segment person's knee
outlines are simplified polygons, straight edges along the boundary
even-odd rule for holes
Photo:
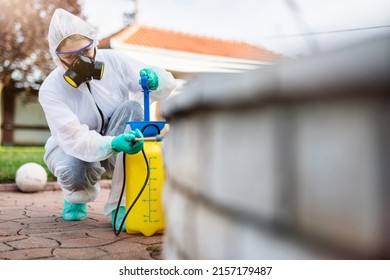
[[[141,104],[136,101],[129,100],[120,105],[115,112],[111,118],[105,135],[116,136],[122,133],[127,132],[128,127],[127,123],[130,121],[143,121],[143,109]]]
[[[126,112],[126,119],[128,120],[139,121],[143,119],[143,109],[140,103],[136,101],[130,100],[127,101],[121,105],[122,107],[123,105],[122,110]]]

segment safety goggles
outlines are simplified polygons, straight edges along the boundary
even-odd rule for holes
[[[77,50],[71,51],[56,51],[56,54],[59,55],[66,55],[66,59],[74,59],[81,55],[86,55],[91,51],[93,50],[96,44],[96,41],[93,40],[85,46]]]

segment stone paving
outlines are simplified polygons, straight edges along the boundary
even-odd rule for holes
[[[95,260],[144,260],[161,259],[163,235],[159,234],[150,237],[146,237],[141,234],[129,234],[123,231],[119,236],[115,235],[110,222],[110,217],[103,215],[103,208],[109,193],[109,188],[103,188],[97,199],[93,202],[88,204],[88,215],[85,220],[71,222],[63,220],[61,216],[63,204],[62,192],[55,188],[35,193],[22,193],[9,186],[3,186],[0,190],[0,260],[35,260],[39,259],[60,260],[78,260],[82,259]]]

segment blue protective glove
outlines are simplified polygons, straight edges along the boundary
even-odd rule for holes
[[[159,84],[159,80],[157,75],[156,72],[151,69],[146,68],[141,70],[140,71],[140,76],[148,76],[148,88],[151,90],[155,90],[158,88]],[[140,78],[139,83],[141,86],[141,80]]]
[[[127,154],[135,154],[144,148],[143,147],[144,142],[143,140],[139,141],[134,141],[136,137],[139,138],[143,138],[143,134],[139,131],[139,129],[134,130],[136,131],[129,131],[128,133],[124,133],[117,136],[112,139],[111,145],[114,150],[118,152],[123,152]]]

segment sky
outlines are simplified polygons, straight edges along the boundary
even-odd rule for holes
[[[264,47],[282,54],[294,57],[305,56],[338,48],[351,44],[362,43],[390,33],[390,0],[245,0],[139,0],[136,6],[132,0],[83,0],[85,4],[85,13],[89,22],[98,28],[102,37],[106,36],[120,29],[123,25],[123,20],[120,14],[124,11],[131,12],[138,6],[137,19],[139,23],[152,26],[200,35],[210,36],[223,39],[237,40]]]

